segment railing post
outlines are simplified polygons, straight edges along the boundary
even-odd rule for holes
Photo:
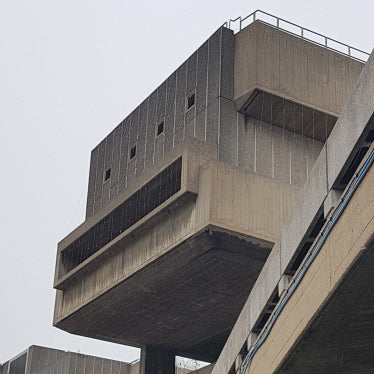
[[[304,38],[304,29],[305,28],[301,27],[301,37]]]
[[[277,22],[277,27],[279,30],[279,18],[278,17],[276,18]]]

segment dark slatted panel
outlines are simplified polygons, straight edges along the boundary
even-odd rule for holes
[[[71,244],[64,249],[62,253],[62,263],[66,272],[70,271],[91,256],[108,243],[164,202],[181,189],[181,177],[182,159],[180,158],[161,172],[95,225]]]

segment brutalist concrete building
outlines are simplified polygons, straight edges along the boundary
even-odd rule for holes
[[[138,365],[124,362],[118,361],[66,351],[58,350],[50,348],[33,345],[15,357],[4,363],[0,368],[0,374],[91,374],[102,374],[106,373],[119,374],[138,374],[139,370]]]
[[[324,37],[321,44],[308,35],[315,35],[301,27],[299,36],[282,28],[278,18],[275,25],[256,19],[262,13],[258,11],[249,18],[239,19],[239,31],[235,32],[227,24],[221,27],[159,87],[126,118],[92,151],[85,222],[58,244],[55,279],[56,297],[54,325],[71,333],[142,348],[141,373],[174,373],[175,354],[218,364],[212,366],[214,373],[245,372],[271,373],[291,367],[290,361],[297,343],[275,357],[283,357],[277,367],[256,370],[249,362],[265,340],[263,332],[275,326],[285,295],[300,272],[355,173],[368,156],[373,138],[373,63],[371,57],[366,64],[352,55],[362,52],[343,44],[344,51],[331,48],[331,40]],[[331,301],[330,296],[321,299],[312,320]],[[325,365],[333,373],[336,357],[330,353]],[[317,336],[314,347],[316,351],[327,341]],[[300,342],[309,333],[305,328],[295,341]],[[344,364],[356,358],[346,354]]]

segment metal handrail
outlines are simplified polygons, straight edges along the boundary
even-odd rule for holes
[[[233,25],[239,22],[239,31],[241,31],[243,27],[243,23],[246,22],[245,26],[246,26],[258,20],[271,26],[284,31],[288,33],[309,41],[315,44],[319,45],[336,52],[350,57],[357,60],[361,61],[366,62],[370,54],[364,51],[326,36],[319,33],[296,24],[258,9],[247,16],[243,18],[240,16],[234,19],[230,19],[229,21],[225,22],[223,26],[228,28],[234,31]],[[297,33],[285,28],[279,24],[284,23],[291,26],[295,27],[299,29],[300,33]],[[323,43],[317,41],[306,36],[305,33],[309,33],[318,37],[323,38]],[[273,24],[260,18],[262,14],[274,19],[276,24]],[[331,46],[331,43],[335,43],[347,50],[347,52],[337,49]],[[362,58],[352,55],[352,51],[363,55]]]

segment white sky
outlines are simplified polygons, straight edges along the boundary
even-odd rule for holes
[[[90,151],[125,117],[212,34],[221,25],[228,19],[247,15],[258,8],[369,52],[374,45],[374,2],[370,0],[316,0],[312,1],[268,0],[257,1],[201,0],[172,1],[80,0],[0,0],[0,156],[1,162],[0,183],[0,362],[6,361],[33,344],[74,351],[131,362],[140,355],[137,349],[74,336],[52,327],[54,292],[52,287],[57,243],[83,221],[87,189]]]

